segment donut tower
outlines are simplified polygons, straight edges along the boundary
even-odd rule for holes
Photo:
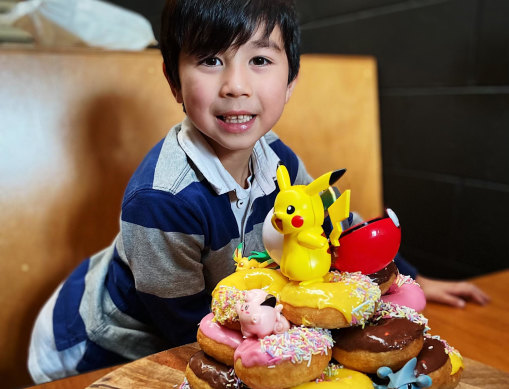
[[[345,169],[327,173],[307,185],[291,185],[287,170],[282,164],[276,173],[280,191],[276,198],[273,211],[265,219],[263,234],[266,256],[259,252],[244,258],[240,245],[233,255],[238,270],[218,283],[212,294],[211,312],[200,321],[197,337],[201,350],[191,357],[187,366],[181,389],[236,388],[269,389],[324,387],[370,389],[421,388],[450,389],[458,385],[463,369],[462,356],[439,336],[432,335],[426,318],[421,314],[426,302],[421,287],[409,277],[400,274],[393,260],[397,253],[401,238],[399,221],[393,211],[388,208],[384,216],[354,226],[344,231],[341,222],[349,217],[350,190],[338,196],[328,188],[344,174]],[[328,240],[322,228],[327,213],[333,229]]]

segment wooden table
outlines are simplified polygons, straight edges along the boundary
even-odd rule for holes
[[[493,298],[489,305],[482,307],[471,303],[461,309],[430,303],[423,313],[428,318],[432,333],[440,336],[459,350],[465,358],[466,367],[459,389],[487,388],[492,389],[509,388],[509,354],[507,350],[509,346],[509,296],[509,270],[476,278],[472,280]],[[189,358],[197,349],[196,343],[156,354],[131,363],[84,374],[32,387],[39,389],[78,389],[82,388],[97,389],[117,389],[139,388],[142,381],[145,388],[171,388],[182,381],[183,371]],[[161,379],[166,381],[161,385]],[[132,382],[138,382],[135,387]]]
[[[473,279],[474,283],[488,293],[492,300],[487,306],[481,306],[471,303],[467,304],[465,308],[455,308],[430,302],[422,313],[428,318],[432,334],[439,335],[460,351],[462,355],[509,373],[509,269]]]

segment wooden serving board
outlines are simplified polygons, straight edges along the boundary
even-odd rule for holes
[[[154,389],[160,389],[177,388],[183,381],[185,368],[190,357],[200,348],[194,343],[161,352],[138,360],[122,366],[114,370],[87,387],[87,389],[137,389],[141,388]],[[509,374],[497,369],[464,357],[465,367],[461,381],[456,389],[509,389]]]

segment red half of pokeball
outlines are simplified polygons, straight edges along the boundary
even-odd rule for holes
[[[366,275],[375,273],[388,265],[394,258],[398,252],[401,240],[401,228],[388,216],[386,217],[373,219],[355,226],[343,232],[339,239],[340,245],[332,249],[332,267],[337,270],[351,272],[359,271]]]

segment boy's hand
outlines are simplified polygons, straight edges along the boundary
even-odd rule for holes
[[[425,295],[427,300],[452,306],[462,308],[465,306],[467,301],[473,301],[481,305],[485,305],[490,301],[490,297],[474,284],[466,281],[447,281],[430,279],[419,275],[416,278],[416,282],[419,283]]]

